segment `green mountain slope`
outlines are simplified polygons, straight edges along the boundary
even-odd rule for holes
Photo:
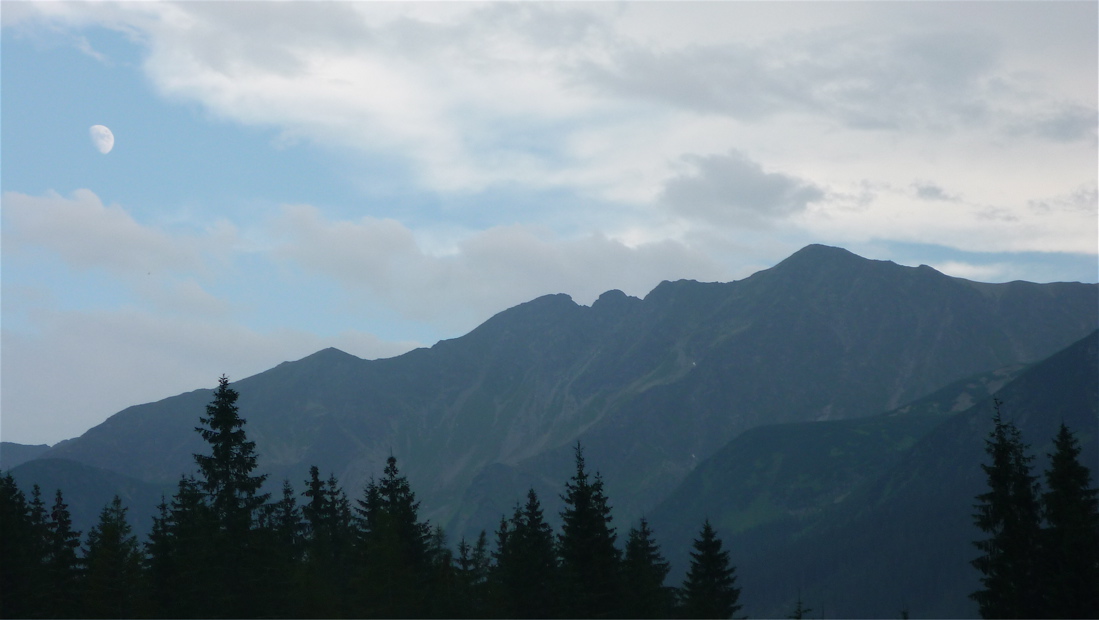
[[[971,518],[974,496],[983,489],[984,440],[991,427],[991,399],[985,396],[1010,379],[996,394],[1004,403],[1004,413],[1020,426],[1041,471],[1051,440],[1062,420],[1079,433],[1083,463],[1099,463],[1099,392],[1099,336],[1095,333],[1026,370],[1011,369],[958,384],[890,414],[857,420],[784,425],[755,429],[739,437],[702,465],[650,516],[653,528],[676,550],[706,516],[721,527],[739,570],[747,613],[767,617],[783,616],[793,609],[799,595],[811,608],[832,617],[890,617],[906,609],[915,617],[974,617],[977,611],[966,595],[977,587],[977,575],[968,562],[976,555],[970,542],[978,537]],[[962,413],[950,412],[975,402]]]
[[[872,480],[900,460],[925,435],[949,417],[986,398],[1019,374],[1026,367],[1017,365],[957,382],[913,403],[884,414],[856,419],[767,425],[746,431],[698,466],[648,517],[668,540],[688,545],[702,520],[707,518],[725,533],[735,534],[780,521],[805,522],[849,498],[856,489]]]

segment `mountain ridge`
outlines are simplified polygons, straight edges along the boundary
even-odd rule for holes
[[[270,479],[300,485],[310,464],[338,476],[351,495],[395,453],[423,501],[425,515],[460,534],[496,524],[499,507],[477,502],[489,487],[511,504],[532,482],[551,505],[577,439],[602,471],[622,518],[628,520],[654,506],[700,461],[749,428],[772,422],[859,417],[885,411],[963,377],[1050,354],[1099,324],[1097,285],[994,287],[995,296],[937,271],[867,260],[840,248],[809,246],[771,268],[732,283],[663,282],[641,299],[610,290],[586,307],[561,294],[543,296],[500,312],[465,335],[388,359],[364,360],[331,348],[235,382],[241,411]],[[54,446],[46,455],[69,459],[161,484],[195,468],[191,455],[204,448],[193,429],[210,397],[210,390],[198,390],[126,409],[76,439]]]

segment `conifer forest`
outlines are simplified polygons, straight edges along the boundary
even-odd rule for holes
[[[283,481],[280,495],[261,493],[266,476],[257,474],[257,455],[236,405],[238,395],[224,376],[196,429],[209,451],[195,456],[196,474],[181,477],[175,494],[162,500],[147,539],[140,542],[126,519],[127,508],[118,497],[103,508],[97,524],[86,533],[75,531],[62,489],[50,494],[35,486],[28,498],[8,473],[0,481],[0,611],[3,617],[87,617],[272,618],[287,617],[726,618],[743,615],[734,556],[709,521],[700,522],[683,583],[668,584],[670,566],[649,523],[643,518],[621,536],[600,474],[588,467],[581,444],[575,446],[575,473],[561,484],[561,531],[551,528],[535,490],[515,500],[513,513],[502,515],[495,533],[482,531],[474,540],[450,540],[443,528],[421,519],[415,492],[391,455],[382,473],[357,494],[343,490],[339,480],[312,467],[307,481]],[[972,566],[981,576],[981,589],[971,594],[983,617],[1099,617],[1099,514],[1090,471],[1079,462],[1079,445],[1072,431],[1062,425],[1042,481],[1032,469],[1032,456],[1017,427],[1001,418],[998,400],[993,430],[986,442],[987,491],[975,498],[973,520],[986,537],[973,542]],[[789,617],[811,617],[813,602],[800,599]]]

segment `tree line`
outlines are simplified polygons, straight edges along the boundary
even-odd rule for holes
[[[564,485],[561,532],[555,533],[545,519],[538,496],[532,489],[510,516],[503,516],[491,542],[483,530],[475,541],[460,540],[452,550],[443,529],[421,519],[415,494],[391,455],[379,480],[371,479],[358,499],[351,501],[333,474],[325,479],[314,465],[300,495],[286,480],[277,499],[260,492],[267,476],[256,474],[257,456],[235,402],[239,396],[223,375],[197,430],[209,447],[209,453],[194,455],[199,474],[181,477],[174,497],[162,499],[146,542],[139,543],[126,519],[127,509],[116,495],[81,543],[60,489],[48,506],[36,484],[28,500],[9,473],[0,482],[0,617],[271,617],[452,617],[587,618],[648,617],[728,618],[741,608],[734,566],[710,522],[703,523],[685,582],[679,588],[665,585],[669,567],[645,518],[629,529],[622,551],[601,477],[588,471],[580,444],[575,447],[575,473]]]
[[[209,446],[209,454],[195,454],[198,475],[180,477],[176,494],[161,501],[147,540],[140,544],[126,519],[127,508],[115,496],[81,543],[60,489],[49,504],[36,484],[28,500],[9,473],[0,479],[0,617],[297,617],[728,618],[741,609],[734,566],[709,520],[693,543],[690,568],[681,587],[666,585],[669,567],[645,518],[628,530],[622,550],[600,474],[589,474],[580,444],[575,448],[575,472],[564,485],[561,532],[553,531],[533,490],[502,519],[492,538],[483,530],[473,542],[462,539],[452,548],[443,529],[419,518],[419,502],[391,455],[379,480],[371,479],[358,499],[351,501],[333,474],[324,479],[314,465],[300,495],[286,480],[277,499],[260,492],[267,476],[255,474],[258,459],[236,405],[238,395],[224,376],[196,429]],[[986,537],[973,542],[981,554],[971,562],[981,576],[981,589],[972,594],[982,617],[1018,618],[1031,617],[1098,618],[1099,612],[1099,492],[1091,486],[1090,470],[1079,462],[1079,441],[1063,423],[1054,440],[1044,492],[1033,472],[1033,459],[1016,425],[1003,419],[996,399],[993,429],[986,441],[988,489],[976,497],[974,522]],[[792,618],[809,613],[799,600]]]
[[[1099,492],[1091,486],[1090,470],[1079,462],[1080,447],[1076,436],[1062,423],[1053,441],[1054,451],[1049,455],[1049,466],[1045,473],[1046,488],[1044,493],[1033,471],[1033,457],[1014,423],[1003,419],[1000,400],[994,399],[994,426],[985,444],[990,463],[981,465],[987,477],[988,490],[976,497],[974,523],[988,537],[973,542],[981,554],[971,562],[981,575],[981,589],[971,594],[983,618],[1099,618]]]

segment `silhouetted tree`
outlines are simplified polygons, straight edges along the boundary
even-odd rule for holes
[[[360,596],[355,614],[388,617],[418,617],[424,615],[427,603],[429,555],[428,548],[431,529],[427,522],[421,522],[418,517],[419,504],[406,478],[400,474],[395,457],[390,456],[380,482],[370,481],[356,510],[360,517],[361,531],[359,544],[360,554],[360,571],[356,588]]]
[[[974,518],[976,524],[989,538],[973,542],[982,554],[971,562],[981,573],[982,589],[969,595],[978,602],[980,614],[986,618],[1029,618],[1043,615],[1038,567],[1040,548],[1040,511],[1036,478],[1031,472],[1032,457],[1028,455],[1020,433],[1013,423],[1003,421],[1000,410],[1002,402],[994,400],[994,427],[986,441],[986,451],[992,463],[982,465],[988,480],[988,491],[977,496]]]
[[[597,472],[593,478],[587,473],[581,445],[577,443],[575,450],[576,472],[566,484],[566,491],[562,498],[567,506],[561,514],[563,525],[559,541],[563,587],[562,600],[565,606],[564,614],[577,617],[604,618],[619,615],[621,610],[620,551],[615,547],[616,531],[611,525],[612,519],[611,509],[603,490],[603,481]]]
[[[39,613],[41,597],[47,589],[44,583],[42,565],[45,543],[45,523],[34,524],[31,514],[31,507],[10,473],[0,478],[0,618],[29,617]],[[40,491],[36,485],[36,493],[40,495]]]
[[[244,427],[246,420],[240,417],[236,404],[239,394],[229,386],[229,379],[222,375],[212,401],[206,406],[206,416],[200,418],[201,426],[195,429],[211,447],[211,455],[195,454],[194,458],[200,469],[202,477],[201,485],[208,495],[215,516],[223,529],[234,536],[242,536],[251,526],[257,511],[266,503],[268,495],[258,493],[267,475],[251,475],[258,465],[254,442],[247,440]]]
[[[260,514],[259,525],[252,533],[258,580],[258,588],[253,609],[257,615],[264,617],[300,617],[299,571],[303,553],[303,524],[294,489],[288,480],[283,481],[281,498],[276,502],[266,505]]]
[[[626,617],[639,618],[656,618],[669,617],[673,611],[674,601],[673,592],[663,584],[671,567],[661,553],[646,519],[642,517],[638,528],[631,528],[628,533],[623,567],[624,586],[625,590],[624,609]]]
[[[85,543],[84,560],[85,574],[82,603],[78,615],[91,618],[120,618],[133,617],[138,611],[138,586],[141,580],[141,566],[142,560],[137,539],[126,519],[127,508],[123,506],[118,495],[101,511],[98,522],[89,532]]]
[[[317,466],[312,466],[303,496],[307,499],[302,508],[305,525],[305,548],[303,561],[302,614],[314,617],[337,617],[348,615],[349,603],[350,573],[352,569],[352,548],[355,543],[350,504],[333,473],[326,481],[320,478]]]
[[[80,565],[77,555],[77,549],[80,545],[80,532],[72,530],[72,521],[68,506],[64,501],[62,491],[58,489],[55,495],[55,501],[49,513],[49,519],[46,524],[46,551],[44,562],[46,578],[50,588],[50,594],[44,607],[47,617],[70,617],[76,614],[79,608],[79,593]]]
[[[459,542],[457,555],[455,562],[457,573],[461,586],[460,592],[461,600],[455,615],[462,617],[479,618],[491,616],[489,604],[488,581],[491,568],[490,555],[488,549],[486,532],[482,530],[473,546],[470,546],[464,538]]]
[[[223,375],[210,403],[206,407],[206,415],[199,418],[201,426],[194,428],[211,447],[211,455],[195,454],[194,458],[200,470],[200,486],[207,495],[211,512],[218,527],[213,545],[219,559],[207,570],[220,574],[216,581],[218,591],[209,593],[210,598],[221,602],[217,613],[237,617],[257,615],[264,605],[263,562],[260,539],[253,530],[254,523],[270,496],[258,493],[267,475],[252,475],[257,466],[254,442],[248,440],[244,428],[246,421],[240,417],[237,405],[238,393],[230,387],[228,378]]]
[[[543,618],[554,617],[558,610],[558,566],[552,528],[545,522],[542,508],[536,493],[532,488],[528,493],[526,505],[517,505],[504,536],[497,537],[503,541],[497,552],[497,571],[504,616],[524,618]]]
[[[146,546],[146,573],[149,586],[148,614],[160,617],[225,617],[223,575],[217,563],[220,559],[218,526],[205,495],[194,478],[183,476],[179,481],[177,491],[170,503],[161,501]]]
[[[1041,568],[1041,575],[1044,587],[1044,616],[1059,618],[1099,618],[1099,504],[1096,489],[1091,486],[1090,470],[1079,462],[1080,447],[1074,434],[1062,423],[1054,442],[1054,452],[1049,455],[1050,466],[1045,475],[1048,490],[1041,497],[1047,525],[1042,534],[1045,561]]]
[[[729,552],[722,549],[722,543],[707,518],[704,524],[699,538],[694,541],[694,551],[690,554],[692,559],[688,574],[682,589],[683,601],[683,610],[687,618],[729,618],[742,607],[738,603],[740,590],[735,584],[735,569],[730,563]]]
[[[448,545],[446,533],[442,526],[436,525],[433,529],[428,542],[427,590],[430,594],[426,612],[428,616],[448,618],[457,616],[462,609],[459,602],[462,597],[460,590],[461,584],[454,563],[454,555]]]

